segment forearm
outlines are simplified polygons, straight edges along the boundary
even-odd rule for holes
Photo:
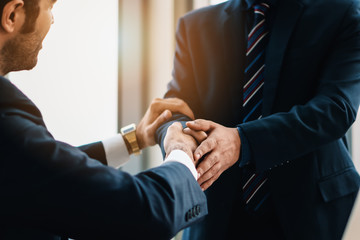
[[[87,154],[91,158],[97,160],[103,164],[111,167],[118,168],[124,165],[130,160],[130,156],[123,138],[120,133],[110,138],[105,139],[102,141],[80,146],[79,149]]]
[[[343,137],[355,119],[357,109],[345,102],[341,102],[333,101],[324,96],[319,96],[304,106],[294,106],[291,111],[284,113],[278,113],[264,118],[255,122],[244,123],[239,125],[248,141],[248,146],[242,146],[247,147],[251,150],[251,154],[248,155],[259,170],[266,170],[278,165],[280,165],[309,153],[322,146]]]
[[[156,132],[156,140],[160,147],[163,155],[164,157],[166,154],[164,148],[164,139],[166,135],[168,127],[175,122],[181,122],[184,128],[186,126],[185,124],[186,122],[191,120],[190,118],[184,115],[180,114],[173,114],[173,117],[167,122],[159,127]]]
[[[107,165],[107,163],[105,151],[104,146],[102,142],[94,142],[96,143],[92,143],[84,145],[78,147],[81,151],[85,152],[90,158],[97,160],[102,163],[102,164]]]
[[[192,174],[187,167],[180,163],[166,163],[158,168],[147,171],[134,176],[105,166],[91,159],[87,155],[68,145],[56,141],[48,137],[40,141],[29,139],[27,148],[22,148],[22,152],[30,157],[25,159],[19,158],[17,162],[23,165],[24,171],[15,170],[21,175],[17,176],[7,175],[9,179],[3,189],[2,200],[7,207],[2,214],[11,222],[16,222],[18,226],[24,225],[31,227],[44,229],[50,232],[74,238],[101,237],[120,234],[126,238],[139,238],[145,234],[161,239],[170,238],[179,230],[198,220],[206,214],[206,199]],[[187,211],[197,205],[201,207],[201,214],[189,221],[185,221],[185,215]],[[8,172],[13,172],[13,165],[11,161],[3,167]],[[4,156],[13,155],[12,151],[3,149]],[[138,224],[144,226],[141,232],[137,231]],[[29,132],[28,136],[35,136]],[[21,182],[21,187],[16,184]],[[17,189],[15,193],[12,189]]]

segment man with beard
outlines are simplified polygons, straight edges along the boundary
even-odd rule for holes
[[[168,239],[173,236],[181,229],[197,221],[207,214],[206,198],[196,181],[197,177],[192,155],[198,143],[183,133],[181,125],[173,125],[169,130],[165,145],[169,154],[162,166],[140,173],[135,177],[105,165],[117,167],[127,161],[129,154],[138,154],[142,148],[155,144],[154,133],[157,127],[171,116],[171,112],[178,112],[193,117],[192,112],[186,104],[178,99],[163,100],[158,99],[153,102],[136,130],[134,124],[123,128],[120,135],[108,140],[76,148],[55,140],[48,131],[38,108],[25,95],[3,76],[11,71],[30,70],[36,65],[39,51],[53,21],[52,8],[57,0],[0,0],[0,76],[0,197],[1,201],[0,212],[0,239],[57,239],[69,237],[74,238],[99,239],[117,238],[128,239],[140,239],[147,237],[158,239]],[[189,145],[184,145],[189,141],[193,142]]]

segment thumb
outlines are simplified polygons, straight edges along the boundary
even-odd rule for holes
[[[186,123],[187,127],[195,131],[202,131],[206,132],[211,131],[214,127],[214,123],[210,121],[201,119],[197,119],[199,120],[191,121],[190,121]]]
[[[172,116],[172,115],[171,111],[167,110],[165,110],[162,114],[157,117],[152,124],[149,125],[149,132],[154,132],[164,123],[169,120]]]
[[[192,136],[197,142],[199,144],[204,141],[207,137],[207,134],[203,131],[195,131],[187,127],[188,128],[183,129],[183,132],[188,135]]]

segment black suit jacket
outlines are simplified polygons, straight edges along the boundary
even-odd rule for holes
[[[181,229],[200,219],[207,214],[206,198],[190,172],[186,167],[179,163],[167,163],[157,168],[143,172],[135,176],[111,168],[90,157],[95,157],[106,163],[104,151],[101,142],[85,146],[79,149],[55,140],[46,128],[41,115],[36,106],[12,84],[6,79],[0,76],[0,239],[57,239],[55,235],[79,239],[143,239],[148,237],[156,239],[168,239]]]
[[[196,118],[208,119],[229,127],[241,127],[244,137],[242,141],[242,156],[238,163],[224,173],[206,192],[208,198],[209,214],[204,221],[187,230],[191,239],[220,239],[234,229],[228,229],[230,216],[234,214],[234,206],[240,203],[237,198],[241,171],[239,166],[249,161],[260,171],[271,169],[269,179],[271,195],[285,236],[289,239],[340,239],[353,204],[354,197],[359,188],[360,180],[352,162],[347,146],[345,134],[355,120],[360,100],[360,9],[358,0],[278,0],[270,31],[271,35],[267,49],[262,119],[242,124],[242,87],[244,75],[244,50],[240,47],[244,36],[239,27],[245,18],[240,10],[240,0],[234,0],[218,5],[209,7],[192,12],[180,19],[176,36],[177,43],[174,63],[173,80],[169,83],[166,97],[179,97],[186,101],[194,111]],[[159,142],[165,136],[168,123],[159,130]],[[186,120],[185,116],[177,116],[175,120]],[[239,226],[239,235],[244,230]]]

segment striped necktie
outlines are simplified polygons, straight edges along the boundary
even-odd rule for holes
[[[246,56],[245,81],[243,88],[243,106],[244,114],[243,123],[254,120],[261,119],[262,115],[263,90],[265,70],[265,52],[268,40],[268,30],[265,17],[270,6],[265,3],[262,3],[253,5],[254,13],[254,24],[252,29],[248,35],[248,40]],[[244,201],[247,209],[255,212],[258,211],[269,196],[267,189],[267,178],[268,172],[258,173],[248,165],[244,170],[244,175],[242,179],[243,202]]]

